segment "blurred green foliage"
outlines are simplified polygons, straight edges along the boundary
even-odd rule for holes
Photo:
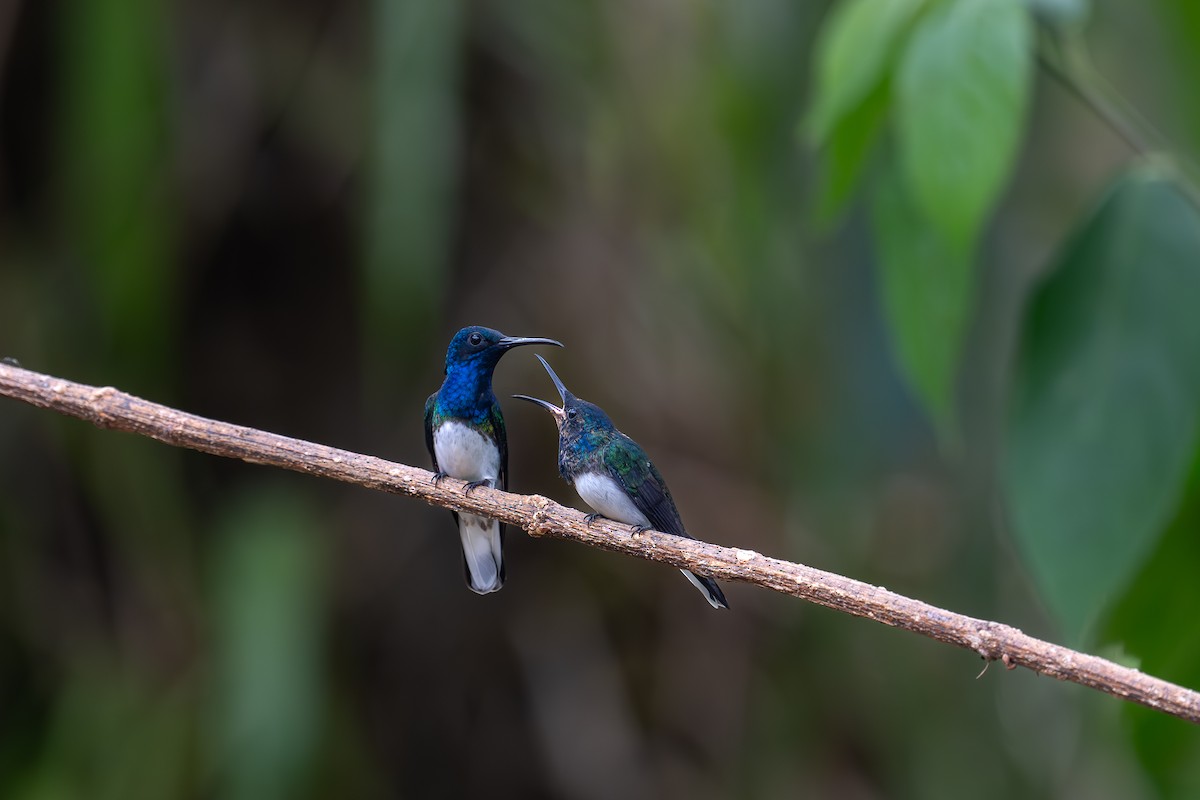
[[[60,142],[54,152],[61,153],[60,197],[64,237],[74,245],[64,255],[87,281],[79,289],[93,301],[77,311],[97,317],[97,336],[90,354],[100,357],[135,351],[143,355],[110,379],[143,378],[170,386],[170,353],[175,334],[172,294],[177,273],[171,268],[173,228],[176,224],[168,175],[164,174],[169,137],[164,8],[154,0],[98,0],[62,16],[59,34],[62,77]]]
[[[955,252],[970,254],[985,215],[989,213],[1008,178],[1023,128],[1032,66],[1032,23],[1024,6],[1014,0],[934,3],[912,34],[896,71],[896,125],[900,165],[924,218]]]
[[[980,228],[1009,177],[1024,124],[1033,58],[1031,14],[1019,0],[956,2],[848,0],[835,6],[817,44],[817,80],[808,126],[816,146],[825,146],[826,179],[822,197],[827,211],[839,207],[866,165],[887,105],[894,134],[887,156],[895,165],[885,171],[875,190],[875,233],[882,270],[883,300],[900,364],[947,439],[955,438],[954,382],[974,294],[972,262]]]
[[[462,47],[460,0],[415,0],[411,2],[375,1],[372,125],[372,156],[367,176],[371,187],[361,296],[366,325],[363,338],[379,387],[394,391],[394,384],[382,377],[394,373],[397,360],[409,359],[437,340],[430,333],[439,324],[439,306],[429,301],[443,293],[445,269],[451,245],[460,134],[456,106]],[[414,342],[414,352],[393,346],[398,341]]]
[[[1158,545],[1108,618],[1103,638],[1122,643],[1126,652],[1137,655],[1139,669],[1189,687],[1200,686],[1200,637],[1193,634],[1193,611],[1200,602],[1200,584],[1190,578],[1200,557],[1200,455],[1196,456],[1190,470],[1182,503]],[[1132,708],[1128,712],[1136,747],[1152,781],[1164,796],[1184,798],[1200,794],[1200,739],[1180,721]]]
[[[1200,213],[1170,180],[1153,173],[1124,177],[1075,236],[1051,274],[1032,296],[1018,359],[1009,457],[1005,477],[1015,533],[1042,591],[1069,634],[1076,638],[1117,598],[1158,541],[1179,503],[1190,463],[1197,450],[1197,414],[1200,409],[1200,328],[1196,324],[1193,299],[1200,296]]]
[[[311,765],[320,727],[321,643],[324,627],[320,565],[325,545],[317,516],[295,493],[261,488],[240,502],[234,501],[218,528],[211,578],[214,631],[211,697],[213,767],[224,798],[286,798],[298,795],[311,778]]]
[[[0,7],[0,351],[35,369],[122,388],[199,413],[419,464],[427,462],[419,420],[453,330],[470,322],[565,342],[560,374],[653,453],[694,536],[812,563],[1055,640],[1075,638],[1171,680],[1200,687],[1200,635],[1192,621],[1198,561],[1195,351],[1196,210],[1181,191],[1200,142],[1200,108],[1189,80],[1200,48],[1200,18],[1181,0],[1144,4],[990,0],[649,3],[545,0],[365,3],[108,0],[81,4],[17,2]],[[987,670],[971,655],[745,587],[727,587],[733,611],[716,615],[668,568],[510,534],[506,589],[483,599],[466,591],[449,515],[407,501],[179,451],[5,402],[0,418],[0,797],[749,796],[1190,798],[1199,790],[1200,735],[1186,723],[1019,671]],[[1179,150],[1148,172],[1104,122],[1037,67],[1036,46],[1047,25],[1082,36],[1098,68]],[[553,432],[538,411],[507,404],[513,489],[576,502],[555,472]],[[534,360],[509,357],[496,374],[496,394],[545,391]]]

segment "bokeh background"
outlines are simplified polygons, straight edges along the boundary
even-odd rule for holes
[[[841,572],[946,607],[1061,640],[1008,533],[996,478],[1016,323],[1029,285],[1131,152],[1120,138],[1041,71],[1016,174],[979,248],[979,290],[959,382],[960,441],[948,449],[899,374],[881,315],[870,227],[857,205],[837,224],[818,224],[813,197],[817,160],[796,132],[810,94],[813,45],[828,3],[667,1],[0,0],[0,353],[40,372],[120,388],[188,411],[423,466],[422,402],[440,383],[446,341],[464,323],[562,340],[568,349],[545,353],[574,392],[601,405],[654,456],[695,536]],[[507,587],[485,598],[467,592],[450,514],[422,503],[162,446],[6,401],[0,405],[0,795],[11,798],[556,797],[1137,798],[1198,796],[1195,729],[1070,685],[984,665],[974,655],[746,586],[727,586],[732,611],[715,614],[673,569],[509,531]],[[1200,29],[1188,2],[1096,0],[1086,34],[1100,70],[1185,153],[1200,144],[1200,101],[1194,92]],[[539,409],[506,399],[513,489],[581,505],[556,475],[554,426]],[[554,392],[526,348],[500,363],[496,394]],[[1126,608],[1126,629],[1150,631],[1148,648],[1196,634],[1156,625],[1161,607]],[[1146,669],[1180,681],[1197,675],[1194,650]],[[1170,561],[1195,577],[1194,529]]]

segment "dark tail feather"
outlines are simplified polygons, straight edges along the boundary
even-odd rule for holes
[[[687,579],[702,593],[713,608],[729,608],[728,602],[718,584],[711,578],[704,576],[699,576],[687,570],[681,570]]]

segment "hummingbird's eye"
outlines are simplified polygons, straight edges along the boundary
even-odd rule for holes
[[[477,332],[471,334],[468,338],[469,343],[473,346],[477,346],[483,341],[483,337]]]
[[[567,417],[570,419],[575,419],[579,411],[573,407],[567,410]]]

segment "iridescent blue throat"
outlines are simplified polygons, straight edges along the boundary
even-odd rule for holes
[[[443,418],[457,418],[476,424],[482,423],[487,417],[491,408],[497,403],[491,384],[495,363],[487,363],[483,358],[448,365],[444,381],[437,395],[434,413]]]

